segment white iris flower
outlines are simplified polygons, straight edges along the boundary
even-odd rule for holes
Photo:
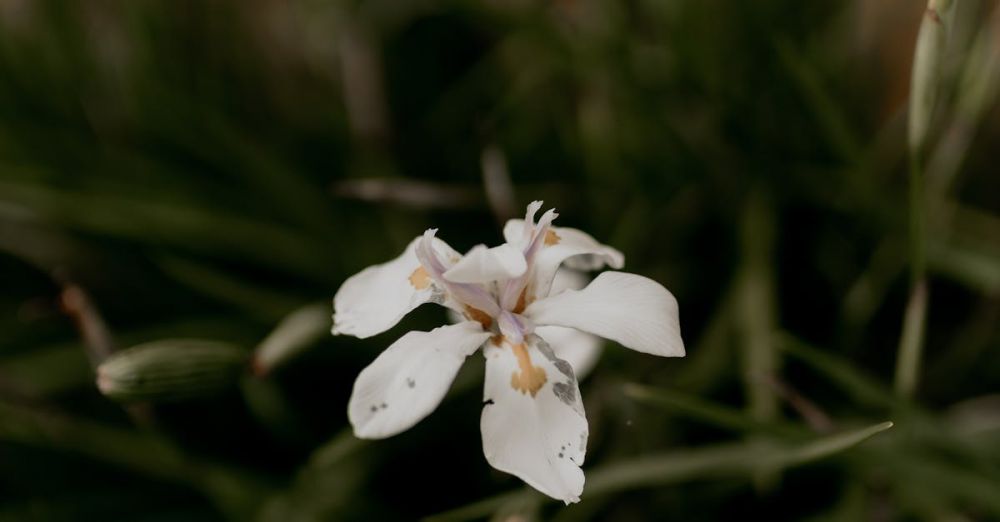
[[[437,237],[433,228],[412,241],[400,258],[368,268],[346,280],[334,298],[334,333],[366,338],[387,330],[417,306],[431,301],[460,314],[464,321],[425,332],[411,331],[395,342],[358,376],[348,408],[349,418],[357,437],[372,439],[390,437],[411,427],[437,408],[466,358],[481,348],[486,359],[484,398],[481,426],[484,453],[492,467],[515,475],[539,491],[568,503],[577,502],[583,489],[588,427],[576,375],[595,360],[592,333],[638,351],[659,356],[684,356],[676,300],[663,286],[643,276],[613,271],[602,272],[585,288],[560,290],[556,275],[562,264],[579,269],[622,268],[625,256],[577,229],[552,227],[557,214],[551,209],[534,222],[542,202],[529,204],[525,220],[509,220],[504,228],[505,244],[490,249],[480,244],[462,256]]]

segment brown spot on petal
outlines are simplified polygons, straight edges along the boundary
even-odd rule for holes
[[[492,319],[490,315],[483,311],[467,305],[465,314],[468,319],[480,322],[484,330],[488,330],[492,324]]]
[[[527,295],[527,287],[525,287],[520,294],[517,302],[511,312],[517,314],[521,314],[529,303]]]
[[[524,343],[511,346],[517,359],[520,370],[512,373],[511,378],[511,387],[518,391],[535,397],[539,389],[546,383],[547,379],[546,373],[542,368],[532,365],[530,356]]]
[[[497,335],[493,335],[490,339],[491,343],[495,346],[500,347],[504,341],[504,336],[501,334],[495,334]]]
[[[423,290],[429,287],[431,283],[431,278],[422,265],[412,272],[408,279],[411,285],[418,290]]]
[[[549,228],[546,233],[544,241],[544,245],[551,246],[559,243],[561,239],[559,235],[555,232]]]

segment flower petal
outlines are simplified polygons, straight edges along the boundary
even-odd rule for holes
[[[532,265],[532,280],[528,288],[531,295],[541,298],[549,295],[553,278],[563,261],[573,268],[585,270],[596,270],[608,266],[617,270],[624,266],[624,255],[612,247],[600,243],[590,235],[577,229],[562,227],[550,227],[547,233],[543,245],[535,255]],[[507,222],[504,228],[504,238],[510,245],[521,245],[525,243],[525,231],[524,220],[512,219]]]
[[[582,380],[590,373],[596,364],[602,352],[602,340],[597,336],[571,328],[556,326],[541,326],[535,328],[535,333],[546,340],[556,355],[570,364],[577,378]]]
[[[569,364],[555,356],[550,347],[538,335],[531,335],[523,345],[513,346],[507,343],[497,346],[489,342],[483,352],[487,359],[484,393],[485,404],[481,419],[484,453],[489,463],[496,469],[513,474],[542,493],[569,503],[578,501],[584,485],[584,474],[580,468],[585,458],[588,428],[577,380]]]
[[[372,266],[349,278],[343,283],[334,298],[334,320],[333,333],[351,335],[361,338],[373,336],[390,328],[409,312],[418,306],[427,302],[446,304],[446,294],[423,269],[414,252],[421,238],[413,240],[399,257],[386,263]],[[460,255],[440,239],[434,239],[434,246],[441,258],[451,261],[460,259]]]
[[[638,275],[619,272],[603,272],[581,291],[569,290],[533,303],[525,311],[525,315],[539,325],[553,325],[570,327],[616,341],[627,347],[641,352],[664,356],[683,356],[685,352],[680,332],[677,302],[670,292],[657,282]]]
[[[429,332],[409,332],[390,346],[360,373],[355,383],[348,407],[348,416],[358,438],[375,439],[388,437],[408,429],[433,411],[445,395],[466,357],[470,355],[492,335],[483,331],[478,322],[468,321],[461,323],[437,328]]]
[[[600,356],[602,351],[603,341],[596,336],[571,328],[556,326],[542,326],[535,329],[536,333],[548,342],[557,356],[566,361],[572,366],[578,379],[582,380],[590,373]],[[578,290],[585,287],[589,281],[588,277],[578,271],[563,267],[558,270],[553,280],[550,295],[555,295],[565,290]]]
[[[527,270],[527,264],[523,254],[520,249],[508,244],[504,244],[493,248],[488,248],[483,245],[477,245],[452,267],[444,273],[444,278],[451,282],[460,283],[482,283],[519,277]]]

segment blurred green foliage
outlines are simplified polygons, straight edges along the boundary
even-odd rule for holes
[[[994,1],[956,0],[926,80],[935,94],[918,112],[926,121],[919,192],[908,195],[907,98],[913,52],[924,8],[919,2],[650,0],[356,2],[11,0],[0,9],[0,520],[388,520],[534,517],[556,520],[988,520],[1000,513],[1000,177],[996,176],[1000,123],[995,101],[1000,73],[1000,15]],[[472,357],[440,410],[406,434],[373,444],[355,440],[346,424],[346,402],[356,373],[402,332],[441,324],[442,311],[425,306],[391,331],[364,341],[326,336],[329,300],[345,277],[398,254],[410,239],[433,225],[456,249],[500,241],[500,224],[536,198],[560,209],[560,225],[580,227],[627,254],[627,270],[657,279],[678,297],[688,358],[662,361],[609,345],[596,371],[582,384],[591,427],[587,488],[579,505],[556,506],[484,463],[478,434],[482,363]],[[220,393],[166,402],[117,404],[99,394],[93,369],[114,350],[173,339],[201,339],[256,350],[253,364]],[[892,391],[910,282],[906,271],[927,259],[927,307],[906,323],[926,333],[912,341],[901,395]],[[907,230],[911,215],[924,219],[917,237]]]

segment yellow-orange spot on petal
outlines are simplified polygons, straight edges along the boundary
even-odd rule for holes
[[[514,308],[511,311],[512,313],[519,314],[523,313],[524,309],[533,301],[534,301],[534,297],[529,295],[527,287],[521,292]]]
[[[412,272],[408,279],[411,285],[418,290],[423,290],[429,287],[431,283],[431,278],[422,265]]]
[[[555,232],[549,228],[546,233],[544,241],[544,244],[548,246],[554,245],[559,243],[561,239],[559,235]]]
[[[468,319],[478,321],[482,326],[484,330],[488,330],[492,324],[492,319],[490,315],[483,311],[467,305],[465,314]]]
[[[523,344],[511,345],[518,362],[519,370],[512,373],[511,378],[511,386],[516,390],[534,397],[547,380],[546,372],[542,368],[532,365],[530,356],[525,345]]]

